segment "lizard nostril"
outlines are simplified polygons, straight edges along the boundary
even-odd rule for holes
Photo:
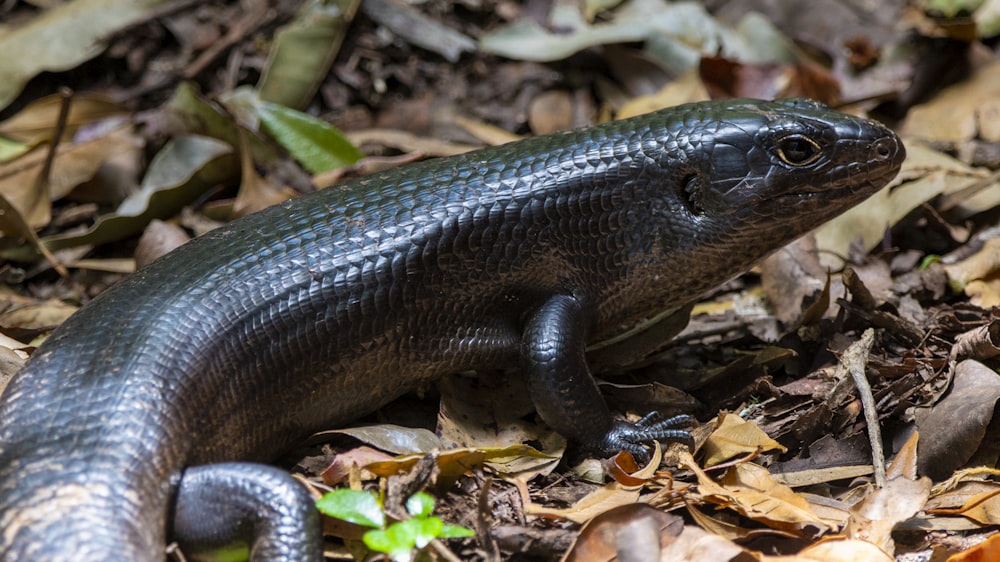
[[[882,161],[890,159],[893,155],[895,142],[891,139],[887,138],[883,138],[876,142],[873,148],[873,156],[878,160]]]

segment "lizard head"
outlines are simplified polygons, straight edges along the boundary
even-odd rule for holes
[[[753,100],[727,100],[687,105],[637,119],[648,126],[637,140],[639,157],[635,161],[642,171],[636,183],[647,190],[635,212],[636,248],[629,266],[637,278],[653,287],[647,292],[636,290],[634,309],[653,306],[665,309],[685,303],[744,270],[782,246],[853,207],[882,188],[898,173],[906,153],[901,141],[890,129],[876,122],[840,113],[808,100],[763,101]]]
[[[686,210],[697,220],[709,221],[713,219],[757,221],[772,220],[776,217],[811,218],[814,226],[845,211],[879,190],[896,175],[906,154],[900,139],[890,130],[877,122],[840,113],[810,100],[797,99],[771,102],[736,100],[701,106],[688,116],[688,130],[684,146],[679,146],[680,161],[674,163],[680,200]]]

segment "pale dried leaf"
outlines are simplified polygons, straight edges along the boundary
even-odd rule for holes
[[[6,328],[13,328],[47,330],[59,326],[79,308],[58,300],[49,300],[41,303],[28,305],[3,313],[0,317],[0,324]]]
[[[959,142],[976,138],[994,142],[1000,141],[1000,127],[991,119],[996,109],[996,100],[1000,98],[1000,62],[995,62],[979,69],[970,79],[964,80],[943,90],[928,102],[911,108],[902,131],[903,135],[927,140]]]
[[[850,508],[851,515],[844,533],[849,538],[861,539],[878,546],[884,551],[890,553],[894,551],[894,544],[891,534],[893,529],[897,524],[910,518],[923,508],[929,496],[932,483],[930,479],[925,477],[915,480],[901,477],[889,480],[884,488],[874,489],[863,499]]]
[[[659,560],[661,562],[676,562],[680,561],[693,562],[724,562],[736,559],[744,560],[744,556],[748,553],[744,549],[720,536],[714,535],[696,527],[690,526],[685,526],[680,536],[661,550]]]
[[[104,48],[105,40],[114,35],[116,31],[143,20],[154,13],[153,9],[165,0],[73,0],[46,11],[29,21],[13,28],[9,27],[0,28],[0,53],[4,54],[4,64],[0,66],[0,110],[14,100],[29,79],[44,71],[60,71],[70,69],[100,53]]]
[[[628,551],[629,556],[638,555],[642,559],[652,559],[659,554],[662,545],[671,544],[684,530],[683,518],[666,513],[642,503],[636,503],[618,507],[601,514],[589,521],[581,530],[574,544],[562,559],[562,562],[592,562],[618,559],[621,551]]]
[[[757,451],[779,450],[785,452],[786,448],[772,439],[755,424],[732,414],[723,414],[718,422],[718,426],[712,433],[701,449],[705,456],[704,463],[706,467],[713,466],[729,459]]]
[[[706,501],[733,509],[745,516],[773,528],[800,534],[809,526],[819,530],[827,530],[832,527],[816,515],[807,500],[790,489],[774,481],[763,467],[747,463],[731,468],[720,482],[716,482],[706,474],[687,453],[680,455],[680,464],[696,474],[698,481],[698,491]]]
[[[760,556],[759,561],[764,562],[894,562],[894,558],[874,545],[864,541],[847,539],[849,540],[826,540],[810,546],[804,549],[795,555],[787,556]]]
[[[81,184],[92,179],[111,157],[129,153],[138,157],[141,146],[134,134],[127,128],[119,128],[104,136],[80,143],[64,143],[59,146],[50,171],[47,193],[41,194],[36,192],[36,181],[47,157],[46,150],[39,149],[16,160],[0,165],[0,190],[14,207],[18,209],[30,225],[36,228],[44,226],[49,222],[49,202],[61,199]]]

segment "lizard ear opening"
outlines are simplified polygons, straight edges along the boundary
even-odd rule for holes
[[[684,199],[690,212],[695,215],[701,215],[705,213],[704,200],[704,184],[700,175],[696,172],[691,172],[682,179],[683,190],[685,195]]]

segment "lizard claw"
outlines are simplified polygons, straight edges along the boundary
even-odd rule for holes
[[[690,432],[682,428],[696,425],[696,420],[690,415],[679,415],[664,419],[658,412],[651,412],[633,424],[616,420],[612,429],[608,432],[600,446],[600,452],[607,454],[614,454],[620,451],[627,451],[639,460],[644,462],[649,456],[649,451],[642,445],[652,441],[684,443],[690,450],[694,448],[694,440]]]

